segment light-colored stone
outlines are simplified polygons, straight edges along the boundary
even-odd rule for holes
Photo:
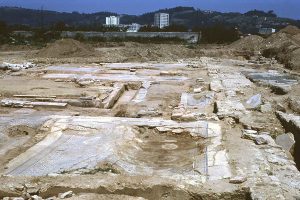
[[[295,142],[294,135],[292,133],[288,133],[286,134],[282,134],[276,137],[276,141],[275,139],[276,144],[277,144],[283,147],[286,151],[291,152],[294,146]]]
[[[222,85],[221,81],[217,80],[215,80],[211,82],[210,85],[210,90],[215,92],[219,92],[223,90],[224,89]]]
[[[37,195],[33,195],[31,198],[33,199],[31,200],[42,200],[43,198]]]
[[[262,94],[259,94],[255,95],[250,98],[246,101],[246,105],[247,105],[246,107],[250,109],[256,109],[262,104],[261,95]]]
[[[172,130],[170,128],[164,127],[156,127],[155,129],[160,132],[164,133],[165,132],[169,132]]]
[[[263,113],[267,113],[272,112],[272,106],[269,102],[267,103],[266,103],[262,105],[261,104],[260,111]]]
[[[289,107],[295,112],[299,114],[300,114],[300,100],[298,99],[293,98],[289,98]]]
[[[59,193],[58,196],[58,198],[63,199],[72,197],[74,195],[73,191],[69,191],[64,193]]]
[[[196,87],[193,91],[195,92],[193,93],[201,93],[203,88],[201,87],[197,88]]]
[[[246,180],[247,182],[247,177],[243,176],[237,176],[230,178],[229,183],[236,184],[240,184],[245,182]]]

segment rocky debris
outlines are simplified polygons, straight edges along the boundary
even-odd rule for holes
[[[276,106],[276,111],[286,112],[286,109],[281,103],[277,103]]]
[[[77,78],[73,81],[81,87],[86,87],[91,85],[94,84],[95,81],[91,79],[92,80],[83,80],[79,78]]]
[[[245,182],[246,180],[247,182],[247,177],[243,176],[237,176],[230,178],[229,183],[236,184],[240,184]]]
[[[267,113],[272,112],[272,104],[268,102],[260,106],[260,111],[263,113]]]
[[[162,112],[152,108],[152,109],[150,108],[146,110],[141,110],[137,113],[137,117],[155,117],[162,116],[163,114]]]
[[[245,129],[249,129],[256,130],[262,132],[270,132],[275,135],[279,133],[281,134],[283,130],[281,125],[276,117],[272,115],[272,113],[253,112],[247,111],[249,112],[245,115],[243,115],[239,118],[239,122]]]
[[[251,140],[255,142],[258,145],[262,145],[266,144],[274,146],[275,144],[275,143],[271,136],[267,134],[258,134],[258,132],[254,130],[244,130],[242,134],[242,138],[245,139]]]
[[[9,70],[13,72],[15,72],[19,71],[23,69],[27,69],[31,68],[36,67],[36,65],[30,62],[25,63],[21,64],[13,64],[5,62],[4,61],[1,65],[0,63],[0,70]]]
[[[201,93],[203,89],[204,88],[200,87],[198,88],[194,88],[193,92],[196,93]]]
[[[156,127],[155,129],[159,132],[163,133],[170,132],[173,130],[171,128],[163,127]]]
[[[64,193],[59,193],[58,196],[58,198],[63,199],[72,197],[74,195],[73,191],[69,191]]]
[[[277,61],[273,58],[267,58],[263,57],[260,53],[259,55],[253,56],[247,61],[251,64],[260,65],[272,65],[277,64]]]
[[[295,112],[299,114],[300,114],[300,100],[298,99],[293,98],[289,97],[288,101],[289,103],[289,107]]]
[[[250,98],[246,101],[246,105],[247,105],[246,107],[250,109],[257,109],[262,104],[261,95],[262,94],[259,94],[255,95]]]
[[[37,195],[33,195],[31,198],[33,199],[31,200],[42,200],[43,198]]]
[[[176,107],[173,111],[171,117],[172,120],[181,121],[186,121],[184,122],[192,121],[196,121],[199,116],[199,114],[193,113],[181,107]]]
[[[246,110],[243,104],[238,100],[234,100],[226,99],[228,100],[220,101],[216,101],[215,104],[215,111],[217,114],[219,118],[229,117],[238,118],[242,115],[246,113]]]
[[[276,141],[275,139],[276,144],[277,144],[283,147],[283,149],[287,151],[292,153],[294,151],[293,147],[294,149],[295,142],[294,135],[292,133],[288,133],[286,134],[282,134],[276,137]]]
[[[204,83],[204,82],[203,78],[197,78],[196,81],[198,83]]]
[[[210,90],[216,92],[220,92],[224,89],[222,85],[221,81],[217,80],[213,80],[215,81],[211,81],[210,86]]]

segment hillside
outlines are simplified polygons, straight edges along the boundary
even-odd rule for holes
[[[278,17],[272,11],[266,12],[254,10],[243,14],[239,13],[224,13],[212,11],[205,11],[193,8],[194,7],[177,7],[175,8],[165,9],[143,14],[138,16],[123,14],[119,14],[121,17],[121,23],[124,24],[136,23],[143,24],[152,24],[155,12],[165,12],[170,13],[171,23],[184,25],[190,28],[199,27],[205,27],[218,24],[222,24],[226,26],[237,27],[244,33],[255,33],[259,27],[268,27],[281,28],[290,25],[294,25],[300,27],[300,20],[296,20]],[[119,15],[116,13],[104,12],[100,12],[89,14],[74,12],[70,13],[41,10],[36,10],[13,7],[0,7],[0,21],[4,21],[10,25],[14,25],[18,24],[37,27],[38,26],[50,26],[60,21],[62,21],[70,26],[91,25],[100,25],[105,23],[105,17],[111,15]]]

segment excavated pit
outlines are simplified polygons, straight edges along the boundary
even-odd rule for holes
[[[193,122],[179,123],[169,120],[158,120],[127,118],[107,117],[70,117],[54,116],[55,123],[50,128],[50,133],[41,141],[8,163],[6,173],[7,175],[18,176],[43,176],[51,174],[90,174],[109,171],[131,176],[155,176],[169,178],[186,182],[204,182],[209,179],[215,180],[230,176],[230,171],[228,166],[226,152],[219,147],[221,137],[220,128],[217,124],[205,122]]]
[[[143,167],[145,171],[158,171],[163,176],[169,173],[184,174],[190,174],[197,175],[199,174],[206,175],[205,150],[205,140],[202,138],[194,138],[187,133],[182,135],[172,133],[171,131],[168,133],[160,133],[154,129],[150,129],[146,127],[140,127],[136,136],[135,139],[125,144],[121,150],[118,153],[122,159],[122,166],[124,166],[124,170],[130,173],[136,173],[137,167],[133,166]],[[131,170],[135,168],[135,172]]]

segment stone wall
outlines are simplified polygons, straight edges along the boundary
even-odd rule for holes
[[[64,31],[66,32],[62,32],[61,36],[64,37],[70,37],[72,38],[79,34],[83,35],[86,38],[98,37],[102,37],[107,39],[112,38],[125,38],[129,37],[144,38],[152,38],[156,37],[167,38],[177,38],[182,39],[190,43],[196,43],[201,39],[201,35],[200,33],[192,32],[72,32]]]

